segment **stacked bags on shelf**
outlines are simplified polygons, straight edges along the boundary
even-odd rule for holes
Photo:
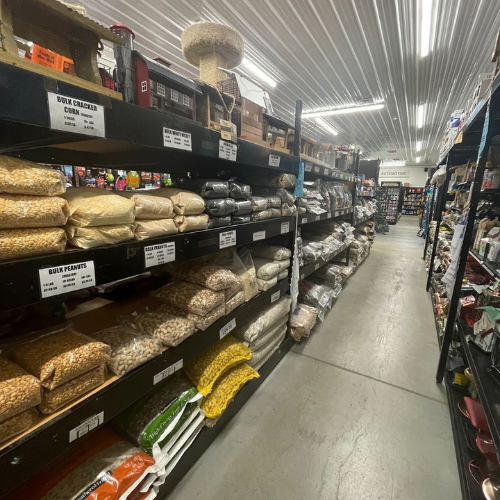
[[[288,269],[290,265],[291,250],[285,247],[268,245],[259,245],[251,249],[252,258],[254,263],[259,291],[265,291],[273,287],[279,281],[288,277]]]
[[[174,221],[179,233],[200,230],[208,229],[209,216],[203,213],[205,209],[205,202],[198,194],[180,189],[174,188],[163,188],[151,191],[154,196],[165,197],[171,200],[175,214]]]
[[[96,500],[152,500],[157,495],[151,490],[141,495],[140,490],[147,476],[158,468],[153,458],[122,438],[110,428],[106,426],[82,438],[64,454],[44,469],[33,476],[19,488],[7,496],[5,500],[15,500],[21,498],[33,500],[89,499]]]
[[[352,261],[353,265],[357,267],[368,255],[371,249],[371,242],[367,236],[360,233],[361,232],[356,231],[350,245],[350,251],[349,256],[350,262]],[[345,250],[339,254],[339,259],[347,256],[346,250]]]
[[[234,336],[239,338],[250,350],[252,354],[252,358],[247,362],[251,367],[258,371],[262,366],[272,355],[277,350],[284,339],[286,334],[291,302],[290,297],[284,297],[268,307],[260,314],[258,318],[253,318],[241,327],[237,327],[233,332]]]
[[[45,414],[53,413],[104,383],[106,378],[106,365],[110,358],[111,350],[109,346],[74,330],[70,326],[61,330],[52,332],[41,337],[7,348],[5,354],[7,358],[17,364],[40,381],[43,391],[41,401],[37,406],[38,410]]]
[[[291,314],[290,323],[290,334],[296,341],[300,341],[304,337],[309,337],[313,327],[315,326],[317,320],[318,312],[316,308],[298,302],[296,310]]]
[[[314,278],[307,280],[301,280],[299,283],[299,299],[302,304],[310,306],[316,309],[317,313],[317,318],[323,322],[326,311],[330,309],[333,305],[333,299],[337,298],[339,290],[330,286],[320,279]]]
[[[60,252],[64,251],[66,244],[66,235],[64,229],[69,214],[68,203],[60,197],[66,190],[66,181],[62,173],[22,159],[0,155],[0,260]]]

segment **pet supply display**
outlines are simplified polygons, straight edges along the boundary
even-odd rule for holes
[[[56,196],[65,193],[66,189],[66,180],[61,171],[43,167],[35,163],[19,158],[2,155],[0,155],[0,192],[15,194],[46,196]]]
[[[209,216],[206,214],[199,215],[195,215],[187,216],[175,215],[174,220],[179,232],[183,233],[184,232],[203,230],[208,229],[209,220]]]
[[[251,359],[251,351],[243,344],[237,340],[231,335],[227,335],[226,337],[212,345],[200,355],[186,365],[185,370],[187,374],[200,393],[205,396],[210,393],[214,384],[221,375],[231,368],[250,359]]]
[[[144,339],[150,339],[154,336],[154,351],[158,350],[161,355],[161,344],[157,345],[158,341],[167,346],[174,347],[178,345],[196,331],[195,323],[190,319],[165,312],[158,312],[158,310],[154,312],[147,312],[136,315],[133,320],[133,325],[140,331],[145,333]],[[151,352],[151,357],[158,354]],[[143,364],[144,360],[137,364]]]
[[[0,194],[0,228],[21,228],[44,227],[52,227],[65,225],[69,215],[69,210],[67,202],[62,197],[54,197],[32,196],[13,194]]]
[[[15,346],[7,351],[7,357],[38,378],[44,388],[53,389],[74,378],[92,369],[107,364],[111,351],[110,347],[68,327],[62,330],[52,332],[41,337]]]
[[[66,229],[68,239],[68,243],[76,247],[87,249],[105,245],[115,244],[126,241],[133,240],[135,235],[132,224],[121,224],[93,227],[78,227],[71,224],[67,224]]]
[[[33,228],[31,229],[8,229],[0,230],[0,260],[12,259],[46,254],[64,252],[66,245],[66,233],[64,229],[58,228]]]
[[[42,402],[37,406],[40,412],[46,414],[50,414],[55,412],[66,405],[72,402],[91,390],[103,384],[105,380],[106,369],[104,365],[93,369],[62,384],[53,389],[43,389]]]
[[[125,325],[117,325],[92,334],[92,338],[109,346],[111,350],[110,357],[106,364],[109,371],[119,376],[121,376],[146,362],[147,361],[161,354],[162,350],[160,341],[161,337],[156,335],[149,336],[141,333],[136,330]],[[138,328],[148,334],[151,334],[148,328]]]
[[[174,219],[156,219],[154,220],[136,220],[133,225],[134,238],[137,240],[142,240],[154,237],[169,235],[178,233],[178,229]]]
[[[131,224],[134,220],[135,205],[133,201],[116,194],[103,190],[76,188],[71,188],[63,196],[67,200],[69,207],[69,223],[77,227],[87,227],[126,224]]]
[[[212,419],[216,418],[221,415],[238,392],[249,380],[260,377],[258,373],[246,363],[243,363],[230,369],[219,378],[214,384],[211,392],[203,401],[200,408],[204,411],[207,418]]]

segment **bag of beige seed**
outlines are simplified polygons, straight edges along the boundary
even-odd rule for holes
[[[175,188],[161,188],[154,191],[153,195],[168,198],[172,201],[174,210],[176,214],[185,216],[202,214],[205,209],[205,202],[202,197],[197,194],[196,193]]]
[[[95,227],[77,227],[71,224],[67,224],[66,229],[69,244],[79,248],[87,249],[105,245],[114,244],[130,240],[134,238],[134,233],[131,224],[120,224]]]
[[[136,220],[133,226],[134,230],[134,236],[136,240],[143,240],[149,238],[174,234],[178,233],[178,229],[173,219],[160,219],[156,220]]]
[[[171,219],[175,216],[173,202],[168,198],[154,195],[152,191],[147,193],[134,191],[122,191],[118,194],[133,201],[135,205],[135,218],[142,220]]]
[[[40,166],[39,164],[18,158],[0,155],[0,192],[15,194],[19,194],[45,196],[56,196],[65,193],[66,189],[66,180],[61,171],[56,170]]]
[[[63,252],[66,247],[66,232],[61,228],[32,228],[30,229],[0,229],[0,260],[14,259],[24,257]]]

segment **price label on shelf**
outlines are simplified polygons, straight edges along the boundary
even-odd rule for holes
[[[320,171],[320,167],[318,166],[314,166],[314,172],[319,173]]]
[[[277,301],[280,297],[280,290],[277,291],[271,295],[270,300],[271,303],[273,303]]]
[[[300,275],[300,279],[303,280],[305,278],[305,274],[304,273]]]
[[[235,162],[237,158],[237,145],[223,140],[219,140],[219,158],[224,159]]]
[[[51,129],[99,137],[105,137],[104,107],[100,105],[79,99],[49,92],[48,91],[47,95]]]
[[[290,226],[289,222],[285,222],[281,223],[281,234],[284,234],[289,232],[290,230]]]
[[[161,265],[165,264],[169,262],[175,261],[175,242],[170,242],[166,243],[154,245],[144,247],[145,261],[145,268]]]
[[[312,170],[312,164],[310,163],[306,163],[305,165],[305,169],[303,169],[307,172],[311,172]]]
[[[324,170],[324,175],[330,176],[328,175],[330,175],[330,171],[329,169],[325,167]]]
[[[178,149],[189,151],[192,151],[192,139],[190,133],[179,131],[165,127],[163,129],[163,137],[164,147],[168,147]]]
[[[308,218],[307,217],[303,217],[301,220],[301,224],[306,224],[308,222]]]
[[[183,358],[172,365],[161,371],[155,375],[153,381],[153,385],[155,385],[163,380],[167,378],[179,370],[183,367]]]
[[[232,331],[236,326],[236,318],[233,318],[233,319],[220,329],[219,335],[220,339],[222,339]]]
[[[331,212],[327,212],[327,217],[329,220],[332,216],[332,213]]]
[[[53,267],[39,269],[39,274],[41,294],[41,298],[50,297],[90,287],[96,285],[95,276],[94,261],[82,262]]]
[[[269,160],[268,165],[272,167],[279,168],[280,164],[280,159],[282,158],[278,155],[269,154]]]
[[[104,411],[103,411],[86,419],[81,424],[74,428],[70,430],[69,435],[69,443],[70,443],[82,437],[92,430],[96,428],[104,423]]]
[[[320,266],[320,264],[318,263],[316,264],[315,265],[315,270],[318,270]]]
[[[262,231],[254,232],[253,235],[253,241],[257,241],[262,240],[266,238],[266,231],[264,230]]]
[[[219,248],[221,249],[229,247],[236,246],[236,230],[233,230],[229,231],[221,232],[219,236]]]
[[[319,216],[321,215],[316,215],[315,217],[315,221],[319,221],[321,217]]]

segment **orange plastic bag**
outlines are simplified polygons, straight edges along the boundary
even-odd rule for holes
[[[53,462],[49,466],[33,476],[19,488],[13,491],[6,499],[11,500],[23,498],[33,500],[59,500],[63,498],[67,500],[123,500],[131,494],[148,473],[154,471],[155,460],[126,441],[108,427],[104,427],[92,433],[80,441],[66,453]]]

